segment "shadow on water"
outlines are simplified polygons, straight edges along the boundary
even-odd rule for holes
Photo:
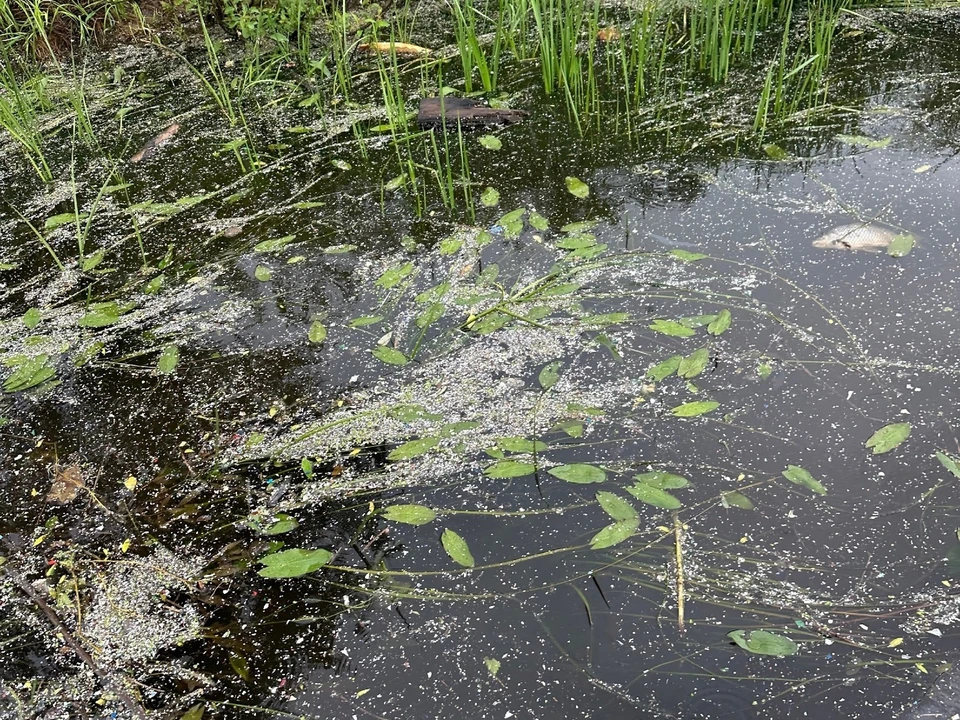
[[[811,124],[783,126],[762,140],[728,126],[732,90],[691,92],[676,113],[644,114],[627,135],[609,117],[578,138],[564,106],[541,94],[527,69],[505,67],[506,87],[532,114],[525,123],[498,131],[500,151],[464,134],[474,195],[494,186],[499,205],[447,211],[432,188],[419,215],[412,187],[385,188],[402,168],[387,137],[356,140],[349,123],[314,125],[305,110],[266,108],[255,127],[263,167],[247,175],[223,147],[229,133],[176,74],[145,87],[142,111],[126,121],[145,139],[162,119],[182,116],[180,136],[150,163],[126,167],[91,224],[89,252],[107,250],[96,268],[55,272],[48,252],[14,213],[0,217],[4,262],[3,360],[15,372],[40,351],[47,359],[30,370],[43,381],[3,398],[1,524],[8,573],[1,601],[3,704],[26,718],[91,689],[27,606],[39,586],[100,669],[135,674],[142,705],[178,717],[199,704],[216,717],[405,718],[893,718],[920,698],[957,649],[957,435],[957,206],[956,29],[940,15],[883,18],[893,36],[856,27],[835,48],[836,97]],[[810,242],[836,225],[878,222],[917,236],[916,247],[905,257],[815,248]],[[74,206],[68,182],[40,191],[24,167],[2,170],[6,201],[36,225]],[[268,551],[328,549],[311,573],[284,580],[260,576]],[[97,158],[76,165],[84,204],[92,202],[107,174]],[[877,454],[864,445],[878,429],[908,423],[911,433]],[[47,234],[53,250],[69,258],[76,234],[70,224]],[[586,183],[590,195],[576,198],[566,177]],[[749,644],[770,633],[779,653]],[[141,588],[146,607],[124,605]]]

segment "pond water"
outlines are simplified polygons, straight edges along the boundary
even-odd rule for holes
[[[135,677],[138,703],[177,716],[198,705],[211,717],[406,718],[895,718],[923,696],[957,651],[958,486],[957,383],[960,132],[954,99],[960,82],[957,15],[917,12],[844,25],[835,43],[829,105],[756,136],[747,113],[757,89],[746,82],[697,86],[638,113],[603,112],[578,130],[560,96],[542,94],[538,72],[519,62],[502,69],[504,98],[531,114],[515,127],[394,139],[373,106],[340,116],[265,102],[248,115],[248,134],[224,124],[191,74],[161,53],[120,51],[91,60],[91,104],[99,135],[91,148],[52,119],[50,158],[68,170],[45,187],[6,137],[2,147],[3,363],[36,383],[2,398],[0,524],[10,575],[51,588],[48,600],[103,670]],[[14,584],[4,581],[3,702],[13,718],[66,711],[91,682]],[[814,238],[848,223],[874,223],[917,238],[905,256],[813,247]],[[280,549],[330,550],[321,569],[288,580],[261,577],[264,555]],[[140,145],[175,121],[177,137],[140,164],[117,163]],[[891,438],[907,424],[910,436],[877,453],[865,444],[882,427]],[[780,642],[773,654],[746,651],[730,633]],[[77,235],[104,258],[92,268],[77,269]],[[56,225],[47,220],[79,208],[93,219]],[[418,180],[395,187],[410,158]],[[445,207],[443,175],[447,166],[454,200]],[[479,201],[488,186],[499,194],[494,207]],[[61,272],[28,220],[65,265]]]

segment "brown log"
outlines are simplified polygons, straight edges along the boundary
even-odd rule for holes
[[[475,100],[448,96],[443,98],[437,97],[424,98],[420,100],[418,122],[422,127],[459,126],[466,128],[475,128],[499,125],[509,125],[519,122],[529,114],[523,110],[491,108]]]

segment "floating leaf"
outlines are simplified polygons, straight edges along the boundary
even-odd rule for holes
[[[860,135],[847,135],[841,134],[836,136],[836,139],[846,144],[863,147],[870,149],[877,149],[887,147],[891,142],[893,137],[889,136],[881,139],[876,139]]]
[[[440,540],[449,557],[460,565],[466,567],[474,567],[475,561],[466,542],[462,537],[452,530],[448,528],[444,530]]]
[[[91,305],[86,313],[79,319],[78,324],[82,327],[95,328],[107,326],[117,322],[124,309],[122,309],[114,302],[104,302]]]
[[[791,482],[805,487],[820,495],[825,495],[827,492],[824,486],[805,469],[794,465],[788,465],[787,470],[783,471],[782,475]]]
[[[488,671],[491,675],[495,677],[500,669],[501,665],[500,661],[494,658],[485,657],[484,662]]]
[[[381,316],[361,316],[350,321],[348,325],[353,328],[363,327],[381,322],[384,318]]]
[[[709,324],[707,329],[708,333],[716,336],[721,334],[727,330],[730,326],[732,321],[732,316],[729,310],[723,309],[717,316],[715,320]]]
[[[951,472],[955,477],[960,478],[960,464],[958,460],[942,452],[937,451],[936,456],[943,466]]]
[[[478,421],[459,421],[461,422],[446,423],[439,428],[438,433],[440,437],[448,437],[461,432],[479,427],[482,424]]]
[[[537,294],[542,297],[552,297],[570,294],[576,291],[580,288],[580,285],[575,283],[565,283],[547,287],[539,291]]]
[[[546,217],[535,211],[531,211],[528,221],[533,228],[541,232],[546,231],[549,227],[549,222]]]
[[[641,481],[630,487],[626,488],[628,492],[639,500],[647,504],[657,507],[670,510],[679,509],[683,504],[676,498],[665,491],[650,484]]]
[[[31,330],[35,328],[40,322],[42,317],[39,309],[32,307],[26,311],[22,317],[22,321],[27,328]]]
[[[389,289],[394,287],[400,283],[403,279],[412,273],[414,266],[412,262],[408,262],[402,266],[389,269],[382,273],[375,284],[384,289]]]
[[[582,437],[584,432],[585,427],[583,422],[579,420],[567,420],[559,423],[556,427],[564,432],[571,437],[576,438]]]
[[[636,531],[639,526],[639,517],[616,521],[606,526],[591,538],[591,549],[601,549],[611,547],[631,537]]]
[[[763,149],[767,156],[774,160],[781,161],[786,159],[790,156],[784,149],[777,145],[772,143],[763,145]]]
[[[335,168],[340,170],[347,171],[352,169],[352,165],[348,162],[344,160],[340,159],[331,159],[331,165]]]
[[[761,379],[765,380],[771,375],[773,371],[773,367],[768,363],[762,363],[757,366],[757,374]]]
[[[684,358],[679,364],[677,371],[678,376],[687,379],[691,379],[701,374],[710,362],[709,350],[706,348],[700,348]]]
[[[280,512],[276,517],[273,523],[272,523],[262,530],[262,534],[271,536],[283,534],[291,531],[299,527],[299,523],[294,517]]]
[[[178,346],[174,344],[165,346],[158,359],[157,369],[160,374],[168,375],[174,372],[178,364],[180,355]]]
[[[577,250],[597,245],[597,241],[595,235],[586,234],[582,235],[574,235],[559,239],[555,244],[558,249]]]
[[[865,444],[867,448],[872,448],[874,454],[880,454],[888,452],[901,444],[910,434],[912,429],[910,423],[897,423],[888,425],[878,430],[867,440]]]
[[[909,254],[915,246],[915,237],[911,234],[907,233],[896,235],[887,247],[887,254],[893,257],[903,257]]]
[[[79,261],[79,266],[82,272],[86,272],[90,271],[97,267],[103,260],[105,256],[106,250],[102,248],[95,252],[82,257]]]
[[[634,479],[660,489],[680,489],[688,486],[689,482],[685,477],[663,471],[652,471],[634,476]]]
[[[199,703],[192,706],[181,716],[179,720],[202,720],[205,712],[205,703]]]
[[[536,472],[536,465],[526,462],[522,462],[514,460],[501,460],[484,469],[484,476],[494,479],[504,479],[525,476]]]
[[[295,239],[295,235],[288,235],[280,238],[270,239],[260,242],[254,246],[254,251],[265,253],[276,252],[282,249]]]
[[[631,503],[619,496],[613,493],[605,491],[597,491],[596,498],[601,507],[616,521],[635,520],[640,517],[636,509]]]
[[[798,653],[798,646],[792,639],[764,630],[755,630],[751,631],[737,630],[727,634],[738,646],[747,651],[759,655],[788,656]]]
[[[689,337],[695,334],[694,330],[676,321],[661,319],[656,319],[649,325],[649,329],[662,334],[675,337]]]
[[[342,254],[350,252],[357,249],[358,245],[348,244],[339,244],[324,248],[323,251],[326,254]]]
[[[692,417],[701,415],[712,411],[719,407],[719,403],[714,401],[695,401],[682,404],[672,409],[672,415],[679,417]]]
[[[412,422],[415,420],[422,419],[434,421],[443,419],[442,415],[428,412],[423,406],[414,404],[406,404],[391,408],[388,412],[389,416],[403,422]]]
[[[257,572],[260,576],[271,578],[287,578],[298,577],[315,571],[327,563],[334,556],[331,551],[324,549],[307,550],[303,549],[290,549],[264,556],[259,562],[265,566]]]
[[[711,314],[706,314],[702,315],[682,317],[677,321],[681,324],[689,328],[694,329],[708,325],[716,320],[718,316]]]
[[[708,255],[701,253],[689,251],[677,248],[670,251],[671,255],[685,262],[694,262],[709,257]]]
[[[44,224],[44,229],[51,230],[67,224],[74,223],[84,220],[88,217],[88,214],[82,213],[78,215],[73,212],[68,212],[55,215],[47,219]]]
[[[388,454],[387,459],[391,461],[396,461],[408,459],[427,453],[439,444],[441,438],[433,437],[427,437],[410,441],[402,444],[395,448]]]
[[[428,327],[442,317],[446,310],[445,304],[434,302],[416,318],[416,325],[422,329]]]
[[[311,343],[318,344],[323,343],[327,336],[327,330],[323,323],[316,319],[311,325],[308,331],[308,339]]]
[[[495,188],[487,186],[483,191],[480,196],[481,205],[485,207],[494,207],[499,204],[500,198],[500,193]]]
[[[259,281],[264,282],[269,281],[272,277],[272,270],[268,267],[261,264],[256,266],[254,273],[255,278]]]
[[[391,179],[384,184],[384,191],[393,191],[398,189],[405,184],[407,179],[405,174],[401,173],[401,174]]]
[[[721,502],[724,507],[736,507],[745,510],[753,510],[755,506],[753,502],[748,497],[737,491],[726,492],[721,494]]]
[[[606,251],[608,247],[608,244],[601,243],[582,248],[569,252],[565,257],[566,260],[582,259],[590,259],[599,255]]]
[[[559,378],[559,372],[562,362],[558,360],[549,363],[541,370],[538,376],[538,381],[543,389],[549,389],[555,385]]]
[[[487,134],[489,135],[484,135],[477,139],[484,148],[491,150],[500,150],[502,147],[502,143],[500,139],[495,136]]]
[[[375,357],[385,363],[400,366],[407,364],[410,360],[401,352],[388,346],[378,346],[371,352]]]
[[[502,437],[495,440],[497,447],[507,452],[526,453],[542,452],[547,449],[547,445],[539,440],[532,440],[521,437]]]
[[[675,355],[662,362],[654,366],[647,371],[646,376],[649,379],[657,382],[661,381],[677,372],[683,358],[679,355]]]
[[[551,468],[548,473],[566,482],[582,484],[600,483],[605,481],[606,477],[605,471],[598,467],[588,464],[567,464]]]
[[[577,178],[572,176],[567,176],[565,179],[565,184],[568,191],[574,196],[582,199],[588,197],[590,192],[589,186],[585,183]]]
[[[630,314],[626,312],[612,312],[584,317],[581,322],[586,325],[608,325],[622,323],[630,319]]]
[[[434,520],[437,515],[436,511],[429,507],[416,504],[400,504],[390,506],[384,509],[383,516],[388,520],[411,525],[421,525],[426,524]]]

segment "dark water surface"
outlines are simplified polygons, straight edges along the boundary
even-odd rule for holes
[[[488,185],[500,191],[499,207],[445,210],[430,177],[421,214],[410,189],[382,190],[401,170],[389,138],[359,143],[351,132],[330,132],[307,111],[265,107],[253,122],[264,170],[245,176],[221,145],[238,136],[206,109],[192,78],[137,55],[108,60],[156,78],[118,135],[105,99],[103,152],[123,158],[175,117],[181,136],[154,160],[122,170],[131,187],[108,197],[90,235],[116,273],[87,273],[57,292],[52,261],[11,207],[37,224],[73,205],[64,181],[44,191],[6,143],[0,240],[13,269],[4,271],[4,357],[54,344],[59,386],[3,397],[1,523],[7,554],[33,580],[56,553],[72,549],[103,578],[123,539],[132,539],[131,557],[153,558],[157,544],[192,562],[204,581],[163,596],[203,624],[184,644],[168,643],[153,664],[118,650],[100,656],[142,679],[143,702],[158,709],[201,686],[210,716],[345,718],[894,718],[919,699],[957,650],[958,482],[934,455],[957,452],[960,225],[957,96],[960,74],[955,18],[942,15],[883,16],[893,34],[851,31],[837,40],[831,108],[756,139],[729,108],[756,88],[690,89],[682,110],[642,116],[630,134],[608,116],[579,137],[559,98],[543,98],[528,67],[505,70],[512,103],[532,112],[524,124],[497,131],[504,149],[490,152],[465,135],[475,197]],[[493,297],[546,274],[562,258],[560,226],[588,219],[607,250],[598,261],[563,265],[579,288],[534,327],[517,322],[483,336],[456,329]],[[6,599],[13,649],[0,663],[5,686],[72,673],[71,658],[55,657],[15,600]],[[811,241],[836,225],[874,220],[917,235],[917,247],[904,258],[813,248]],[[253,572],[270,541],[336,552],[330,567],[296,580],[267,580]],[[537,473],[504,480],[485,477],[492,437],[538,438]],[[662,469],[688,478],[677,515],[630,498],[634,474]],[[614,492],[639,512],[638,531],[615,547],[592,550],[590,539],[612,520],[594,500],[597,490]],[[379,415],[363,432],[337,434],[322,427],[382,404],[418,404],[437,400],[402,431]],[[149,271],[131,284],[143,261],[126,206],[148,200],[167,203],[202,193],[207,199],[164,220],[140,216]],[[724,334],[672,337],[650,331],[653,320],[715,314],[727,307],[733,322]],[[442,423],[476,420],[481,425],[444,438],[437,452],[392,464],[385,457],[398,443],[434,434]],[[726,634],[761,628],[794,639],[800,652],[787,658],[749,654]],[[418,340],[414,296],[447,279],[456,285],[443,318]],[[713,361],[698,378],[644,379],[652,364],[707,346]],[[56,463],[81,467],[89,492],[62,508],[44,500]],[[87,299],[135,299],[138,308],[105,329],[76,328]],[[545,471],[559,463],[588,463],[605,468],[604,484],[565,483]],[[911,437],[889,453],[874,455],[863,445],[876,429],[909,421]],[[388,521],[378,511],[403,502],[439,509],[438,519],[420,526]],[[463,570],[445,553],[439,537],[446,528],[465,538],[477,566]],[[263,537],[246,523],[282,510],[300,523],[288,534]],[[546,231],[526,222],[515,238],[499,224],[502,214],[521,206],[550,220]],[[93,158],[78,166],[85,202],[92,202],[110,164]],[[410,261],[414,269],[406,291],[374,286],[383,271]],[[479,228],[493,238],[475,253],[443,250],[442,240],[459,231],[472,243]],[[827,488],[821,496],[780,476],[788,464],[805,468]],[[716,400],[720,408],[700,418],[675,418],[669,410],[692,400]],[[381,363],[369,353],[382,340],[416,359],[403,367]],[[157,374],[157,355],[169,343],[180,347],[175,375]],[[543,391],[537,374],[551,360],[562,360],[559,384]],[[33,306],[46,313],[30,341],[19,318]],[[73,369],[76,354],[100,338],[105,347],[89,364]],[[289,235],[295,238],[276,253],[254,252],[256,243]],[[308,343],[307,328],[319,317],[329,332],[322,345]],[[678,524],[686,617],[678,622]],[[749,497],[754,509],[723,506],[722,492]],[[62,256],[77,255],[72,235],[52,235]],[[566,175],[590,185],[586,200],[566,191]],[[591,325],[590,314],[629,313],[613,325]],[[138,288],[163,271],[166,282],[155,296]],[[687,264],[668,254],[675,248],[708,256]],[[582,438],[557,429],[562,421],[581,421]],[[52,702],[23,693],[20,708]],[[841,136],[891,140],[877,148]],[[314,458],[312,478],[300,470],[301,457]],[[349,326],[360,316],[382,316],[369,326]]]

